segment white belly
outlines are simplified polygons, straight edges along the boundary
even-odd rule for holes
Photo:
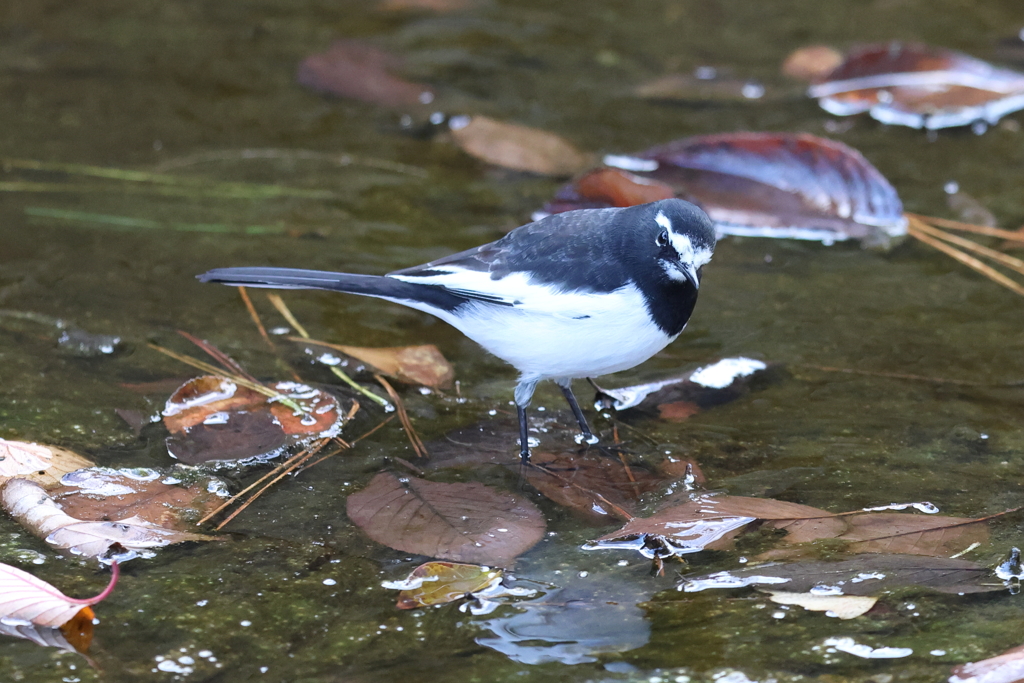
[[[561,378],[595,377],[631,368],[643,362],[661,350],[675,338],[667,335],[650,320],[642,295],[632,285],[608,294],[561,294],[549,305],[499,306],[476,302],[460,309],[458,317],[434,310],[430,311],[454,326],[493,354],[517,368],[525,381]]]

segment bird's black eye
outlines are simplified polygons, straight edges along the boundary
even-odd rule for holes
[[[664,247],[668,246],[670,242],[669,237],[668,231],[665,230],[660,233],[656,239],[656,244],[660,247]]]

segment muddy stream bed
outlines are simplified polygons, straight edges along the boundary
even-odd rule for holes
[[[404,57],[406,78],[431,86],[446,113],[480,114],[557,133],[588,153],[630,153],[685,136],[738,130],[806,132],[842,141],[863,153],[896,187],[908,212],[953,217],[944,188],[953,181],[1011,230],[1024,223],[1024,115],[1012,114],[981,136],[966,127],[929,133],[825,113],[779,70],[785,56],[802,45],[917,40],[997,61],[997,47],[1024,27],[1020,0],[821,2],[675,1],[466,2],[443,12],[370,2],[159,0],[5,0],[0,12],[0,157],[162,173],[197,179],[173,192],[53,167],[31,171],[2,162],[0,201],[0,438],[58,445],[110,467],[170,467],[162,424],[148,422],[137,435],[117,411],[156,417],[176,384],[198,373],[148,347],[150,342],[199,356],[176,329],[207,339],[260,379],[286,379],[234,289],[197,283],[194,275],[216,267],[258,264],[381,274],[490,241],[528,220],[564,181],[489,167],[425,130],[429,107],[408,112],[311,93],[294,82],[297,63],[337,38],[362,39]],[[520,481],[512,432],[514,371],[428,315],[371,299],[319,292],[284,292],[286,303],[315,338],[361,347],[435,344],[454,365],[459,394],[396,385],[427,448],[494,449],[494,442],[453,445],[444,435],[476,424],[508,436],[507,456],[451,467],[420,465],[430,480],[479,482],[524,496],[540,508],[548,524],[544,539],[514,562],[515,579],[544,592],[531,610],[511,602],[479,617],[452,605],[400,611],[382,581],[400,579],[426,559],[373,543],[345,514],[345,500],[382,470],[407,472],[395,459],[416,460],[405,434],[394,421],[346,452],[281,482],[225,527],[222,540],[172,546],[125,564],[117,591],[98,607],[91,666],[81,656],[10,638],[0,639],[0,681],[58,681],[684,681],[941,681],[957,666],[1021,645],[1022,601],[1008,589],[963,597],[908,588],[888,593],[871,612],[850,621],[773,603],[755,590],[679,592],[677,576],[738,569],[778,538],[765,528],[743,535],[731,549],[694,553],[652,577],[650,561],[629,550],[583,550],[581,546],[618,525],[591,526]],[[698,462],[711,491],[789,501],[835,512],[927,500],[947,515],[976,519],[1024,504],[1024,386],[1005,386],[1024,379],[1024,300],[913,240],[883,254],[856,245],[729,237],[718,245],[688,329],[649,363],[601,381],[618,387],[678,374],[732,355],[778,365],[774,379],[735,400],[675,422],[650,416],[602,418],[582,382],[577,392],[606,443],[614,425],[639,466],[678,456]],[[56,551],[2,515],[0,561],[27,570],[75,597],[97,593],[107,578],[95,565]],[[763,95],[656,102],[631,95],[637,83],[705,67],[764,87]],[[962,558],[994,568],[1023,537],[1019,513],[992,520],[988,539]],[[207,180],[329,191],[330,196],[216,197],[202,191]],[[552,384],[537,391],[552,443],[567,443],[574,421]],[[351,396],[316,358],[282,342],[283,355],[303,379]],[[844,636],[872,648],[909,648],[900,658],[862,658],[822,644]],[[113,352],[59,340],[65,328],[120,338]],[[341,436],[353,439],[386,416],[366,402]],[[219,472],[235,491],[269,468]],[[287,326],[259,292],[252,294],[269,328]],[[809,552],[815,560],[853,557],[826,541]]]

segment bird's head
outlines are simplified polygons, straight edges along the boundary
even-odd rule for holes
[[[659,268],[668,279],[680,283],[689,282],[695,289],[699,288],[702,267],[710,261],[716,242],[715,232],[712,222],[705,212],[693,204],[679,199],[667,199],[643,205],[646,224],[640,232],[653,242],[645,247],[652,250]]]

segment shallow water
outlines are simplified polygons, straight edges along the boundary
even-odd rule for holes
[[[214,343],[260,377],[280,373],[233,290],[196,283],[194,275],[216,266],[259,264],[381,273],[485,242],[524,222],[560,183],[486,168],[444,142],[403,134],[397,114],[367,104],[325,100],[293,84],[294,65],[336,37],[367,38],[410,59],[409,76],[436,87],[440,106],[551,130],[594,152],[631,152],[686,135],[737,130],[805,131],[834,137],[862,151],[893,182],[909,211],[948,216],[942,186],[953,179],[1012,229],[1024,221],[1024,140],[1019,125],[1000,125],[982,136],[958,129],[933,136],[860,118],[836,121],[776,73],[783,57],[802,44],[916,39],[991,58],[997,41],[1024,26],[1020,0],[821,2],[481,2],[449,15],[377,11],[371,3],[319,3],[288,0],[81,2],[6,1],[0,15],[0,155],[335,191],[336,199],[224,199],[132,193],[129,183],[7,168],[0,181],[67,183],[79,191],[0,193],[0,437],[63,445],[109,465],[169,465],[158,424],[135,436],[114,410],[158,412],[167,393],[140,394],[121,385],[190,376],[191,370],[146,348],[151,339],[191,353],[173,332],[183,328]],[[647,561],[626,551],[582,551],[582,543],[610,530],[586,527],[527,488],[548,517],[550,536],[517,562],[515,576],[547,587],[550,606],[525,613],[509,607],[478,618],[449,607],[401,613],[380,581],[400,578],[421,560],[371,543],[346,519],[343,503],[393,456],[412,457],[403,433],[393,428],[275,488],[229,526],[227,541],[170,548],[129,564],[114,596],[102,604],[92,653],[104,672],[92,671],[81,658],[9,639],[0,640],[0,670],[4,681],[188,681],[555,680],[746,680],[878,681],[935,681],[955,664],[987,657],[1020,644],[1021,601],[1007,592],[968,598],[914,593],[884,599],[888,608],[845,623],[793,607],[785,611],[752,592],[677,593],[672,575],[651,578]],[[683,371],[727,355],[743,354],[786,365],[785,380],[680,424],[637,420],[639,458],[670,452],[696,458],[716,491],[778,498],[836,511],[928,499],[949,515],[980,517],[1020,504],[1024,456],[1021,390],[824,372],[820,366],[993,383],[1024,380],[1023,301],[922,245],[907,244],[886,255],[835,245],[730,238],[719,245],[688,332],[648,364],[604,382],[619,386]],[[363,347],[434,343],[455,363],[465,403],[407,390],[410,411],[425,441],[507,410],[515,374],[443,324],[416,312],[355,297],[303,291],[285,299],[315,337]],[[672,105],[633,100],[627,90],[642,80],[703,65],[765,83],[762,100]],[[0,520],[0,561],[22,566],[76,597],[96,591],[105,578],[49,550],[8,520]],[[90,358],[57,344],[56,318],[91,333],[121,336],[126,350]],[[913,648],[907,658],[872,661],[812,648],[842,635],[870,645]],[[993,566],[1020,540],[1019,516],[993,522],[992,540],[966,557]],[[686,572],[726,570],[764,541],[755,535],[733,552],[691,554]],[[517,487],[516,472],[497,468],[438,472],[439,478]],[[291,358],[310,382],[332,378],[296,353]],[[545,386],[534,403],[563,411],[557,392]],[[368,407],[351,432],[360,434],[380,417]],[[24,562],[22,550],[44,553],[42,566]],[[269,326],[283,324],[258,297]],[[196,663],[157,666],[186,655]],[[277,150],[245,159],[244,150]]]

